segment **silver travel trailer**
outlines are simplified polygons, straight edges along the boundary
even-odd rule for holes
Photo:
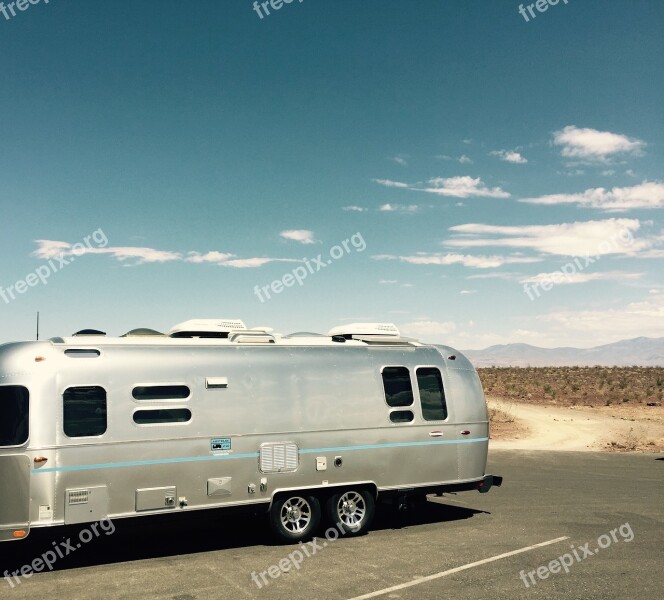
[[[399,503],[412,496],[467,490],[487,491],[503,478],[485,474],[489,436],[486,403],[477,373],[465,356],[448,347],[428,345],[401,336],[391,324],[353,324],[335,328],[326,335],[306,333],[275,335],[269,328],[247,329],[240,320],[193,320],[174,327],[167,336],[150,330],[136,330],[116,339],[94,330],[46,341],[10,343],[0,346],[0,541],[25,539],[31,528],[213,508],[246,506],[267,511],[273,531],[284,541],[298,541],[314,534],[322,517],[352,535],[368,529],[377,499],[389,498]]]

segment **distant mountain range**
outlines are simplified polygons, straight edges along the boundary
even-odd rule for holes
[[[463,352],[476,367],[505,366],[525,367],[556,366],[659,366],[664,367],[664,338],[653,338],[640,337],[586,349],[564,347],[548,349],[520,343],[492,346],[483,350],[469,350]]]

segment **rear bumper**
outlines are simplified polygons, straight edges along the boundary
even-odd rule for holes
[[[380,491],[380,496],[384,498],[389,498],[390,496],[403,497],[411,497],[415,496],[420,497],[433,494],[440,495],[447,493],[451,493],[476,490],[482,493],[486,493],[494,486],[501,487],[504,477],[490,474],[478,480],[468,482],[444,484],[422,487],[404,488],[396,490],[384,491]]]

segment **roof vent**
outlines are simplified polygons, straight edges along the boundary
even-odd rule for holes
[[[191,338],[195,337],[202,338],[228,338],[229,331],[246,330],[246,327],[243,321],[235,319],[194,319],[175,325],[169,332],[169,336],[173,338]]]
[[[138,329],[133,329],[125,334],[120,337],[146,337],[159,336],[163,337],[165,334],[149,328],[136,328]]]
[[[102,331],[93,329],[83,329],[73,334],[74,337],[81,336],[106,336],[106,333]]]
[[[352,335],[362,335],[381,336],[400,337],[400,333],[397,327],[391,323],[354,323],[335,327],[328,332],[328,336],[342,336],[347,339],[352,339]]]

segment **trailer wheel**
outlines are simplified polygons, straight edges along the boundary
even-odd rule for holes
[[[275,500],[270,511],[270,522],[273,533],[280,539],[287,542],[297,542],[310,537],[317,528],[320,522],[321,514],[320,503],[316,497],[307,495],[286,495]]]
[[[333,524],[343,530],[345,536],[355,536],[360,535],[366,532],[370,526],[374,516],[375,510],[375,503],[373,495],[369,492],[365,490],[346,490],[330,497],[326,505],[327,518]]]

